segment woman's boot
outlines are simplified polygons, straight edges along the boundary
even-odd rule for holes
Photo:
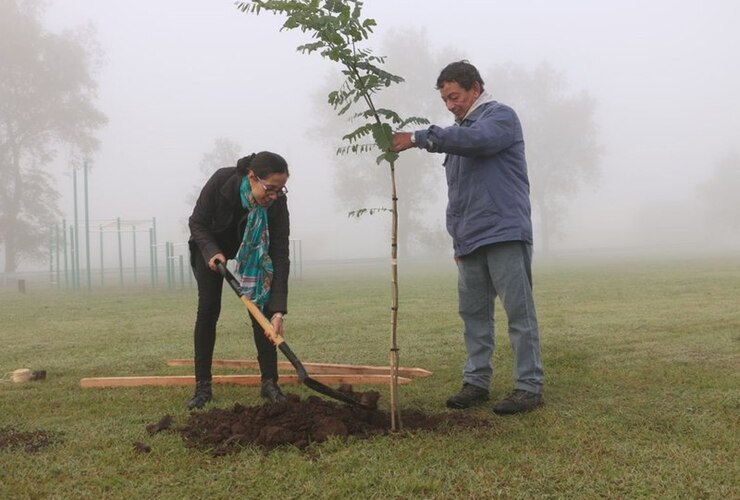
[[[205,381],[197,381],[195,391],[192,397],[188,400],[187,405],[189,410],[203,408],[205,404],[211,401],[212,397],[212,384],[210,380]]]

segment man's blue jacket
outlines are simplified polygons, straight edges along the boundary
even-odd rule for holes
[[[481,246],[508,241],[522,241],[529,244],[533,242],[528,178],[522,127],[514,110],[503,104],[491,100],[478,105],[458,124],[444,128],[433,125],[427,129],[415,131],[416,146],[432,152],[446,153],[444,162],[448,188],[447,229],[453,240],[455,257],[468,255]]]

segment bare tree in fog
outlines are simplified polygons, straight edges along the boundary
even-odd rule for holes
[[[193,208],[202,188],[205,183],[213,174],[217,169],[230,166],[235,166],[237,161],[244,153],[240,144],[228,138],[221,137],[214,140],[213,147],[202,155],[199,165],[199,169],[200,173],[199,182],[193,186],[192,191],[186,200],[189,208]]]
[[[238,159],[245,154],[240,144],[228,138],[220,137],[215,139],[212,148],[203,154],[199,163],[199,168],[200,174],[198,183],[193,186],[191,191],[186,198],[187,209],[184,216],[179,219],[179,224],[183,235],[190,235],[188,220],[204,185],[217,169],[230,166],[235,166]]]
[[[97,86],[91,72],[96,47],[91,29],[57,34],[47,32],[40,22],[38,1],[4,0],[0,3],[0,133],[0,238],[5,250],[5,272],[15,272],[22,256],[39,256],[41,246],[48,237],[48,229],[58,212],[58,196],[52,177],[44,170],[54,158],[58,147],[63,144],[70,145],[76,153],[84,156],[99,146],[92,133],[108,121],[93,103]]]
[[[531,194],[536,208],[543,251],[548,251],[552,240],[559,232],[565,210],[565,205],[584,184],[596,182],[600,174],[600,160],[602,148],[597,139],[597,130],[595,118],[596,101],[585,91],[569,93],[563,75],[548,64],[542,64],[533,70],[511,64],[492,67],[488,72],[486,79],[489,90],[496,99],[512,106],[517,112],[522,122],[525,134],[527,159],[532,187]]]
[[[701,188],[701,195],[705,208],[707,217],[712,227],[720,230],[730,231],[736,241],[740,236],[740,155],[735,151],[728,154],[716,163],[713,175]]]

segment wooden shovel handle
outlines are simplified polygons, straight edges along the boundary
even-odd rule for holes
[[[241,292],[238,282],[231,272],[228,270],[223,262],[217,260],[216,264],[219,271],[226,280],[231,288],[240,298],[245,305],[250,314],[257,320],[264,330],[266,336],[276,347],[285,342],[283,337],[277,334],[274,330],[270,321],[264,315],[259,307]]]
[[[249,312],[258,322],[264,330],[266,337],[277,347],[284,342],[284,338],[276,333],[271,323],[264,315],[259,307],[252,301],[242,294],[238,295]]]

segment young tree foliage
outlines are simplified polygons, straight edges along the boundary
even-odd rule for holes
[[[22,256],[37,256],[41,246],[47,240],[49,227],[57,213],[58,195],[52,178],[46,169],[54,158],[58,147],[64,144],[71,146],[74,152],[82,157],[95,149],[98,144],[92,133],[106,123],[106,118],[93,104],[97,86],[91,74],[93,50],[93,39],[90,30],[57,34],[47,32],[41,24],[37,2],[21,0],[2,0],[0,4],[0,118],[0,238],[5,254],[5,272],[15,272]]]
[[[384,58],[374,55],[372,51],[361,44],[369,39],[376,22],[372,19],[362,19],[362,2],[358,0],[254,0],[250,2],[237,2],[238,8],[244,12],[258,14],[264,10],[286,16],[282,29],[297,29],[311,36],[312,41],[298,47],[298,51],[309,54],[317,52],[323,57],[340,64],[344,80],[339,89],[329,92],[328,102],[340,116],[352,110],[352,119],[360,125],[342,137],[349,144],[340,148],[338,154],[357,153],[377,149],[377,164],[385,162],[389,165],[391,180],[392,223],[391,266],[392,293],[391,302],[391,344],[390,365],[392,369],[391,398],[391,429],[400,429],[400,412],[396,403],[398,356],[396,337],[398,303],[397,262],[397,236],[398,222],[397,197],[394,162],[399,156],[391,151],[393,130],[411,124],[424,124],[428,121],[419,117],[403,118],[394,110],[375,106],[374,96],[380,91],[402,81],[402,78],[383,69]],[[379,209],[369,209],[373,212]]]
[[[400,201],[399,218],[398,250],[401,257],[427,252],[442,255],[451,255],[452,245],[444,226],[440,224],[440,210],[444,197],[445,176],[442,164],[444,156],[429,154],[425,151],[413,149],[404,154],[404,164],[397,172],[398,197]],[[415,112],[433,119],[435,123],[452,123],[452,118],[442,102],[434,85],[439,72],[454,57],[444,52],[434,52],[430,49],[431,41],[422,29],[409,29],[401,31],[393,31],[383,38],[380,49],[386,57],[387,66],[392,72],[405,71],[404,82],[386,89],[375,97],[379,106],[398,110],[401,114]],[[357,206],[374,206],[383,202],[385,194],[367,187],[383,185],[387,178],[387,171],[368,167],[373,150],[348,157],[337,157],[333,163],[337,202],[352,209],[352,216],[358,213]],[[325,106],[316,106],[315,114],[319,125],[313,134],[323,142],[332,143],[346,127],[346,121]],[[333,73],[323,82],[321,96],[338,85],[339,75]]]

